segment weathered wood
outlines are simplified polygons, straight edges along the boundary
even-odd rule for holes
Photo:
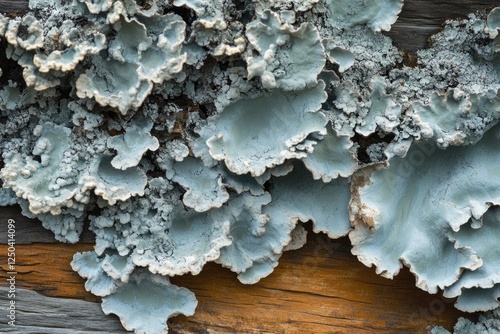
[[[398,19],[389,32],[384,33],[393,39],[395,45],[408,52],[412,53],[427,46],[427,38],[441,30],[442,26],[447,19],[453,19],[466,18],[468,14],[473,13],[477,11],[490,9],[500,5],[500,0],[457,0],[453,1],[447,0],[405,0],[402,12],[400,14]]]
[[[53,243],[58,242],[55,238],[52,232],[43,228],[42,223],[35,219],[29,219],[21,214],[21,210],[19,206],[0,207],[0,244],[6,244],[8,240],[7,229],[8,224],[7,223],[9,219],[14,219],[16,228],[15,238],[16,244],[47,243]],[[87,243],[95,243],[95,234],[89,230],[85,225],[83,231],[80,237],[80,242]]]
[[[357,261],[350,253],[350,245],[348,239],[332,240],[323,235],[310,235],[308,244],[302,249],[286,253],[272,275],[255,285],[242,287],[235,275],[227,270],[221,270],[214,265],[208,266],[199,277],[185,276],[172,279],[173,283],[190,288],[196,293],[200,303],[194,318],[178,317],[171,322],[172,328],[192,333],[212,330],[218,333],[232,333],[236,328],[248,333],[303,333],[305,329],[311,333],[425,333],[427,326],[438,323],[450,329],[452,324],[462,313],[453,308],[452,301],[436,295],[432,296],[416,288],[414,276],[405,270],[393,281],[388,280],[374,274],[374,270],[366,267]]]
[[[83,287],[84,281],[77,273],[73,271],[70,265],[73,255],[77,252],[94,250],[92,244],[68,244],[56,243],[49,244],[15,245],[16,260],[15,269],[17,273],[16,280],[17,278],[16,287],[34,290],[47,296],[60,297],[77,298],[92,301],[100,301],[99,298],[86,291]],[[6,258],[7,252],[7,245],[0,245],[0,260],[1,258],[0,269],[1,285],[4,285],[9,271]]]
[[[9,219],[13,219],[15,221],[16,231],[16,244],[28,244],[36,242],[46,242],[50,243],[57,242],[52,232],[44,229],[41,222],[35,219],[29,219],[21,214],[21,210],[19,206],[11,206],[7,207],[2,207],[0,211],[0,244],[6,244],[8,239],[7,232],[7,223]]]
[[[29,2],[26,0],[0,0],[0,13],[5,13],[9,14],[20,15],[27,11],[29,9],[28,4]]]
[[[424,333],[427,325],[440,324],[450,329],[462,313],[453,308],[452,302],[437,295],[430,295],[416,288],[414,278],[406,269],[393,281],[377,276],[373,270],[362,265],[351,253],[348,239],[330,240],[324,235],[309,234],[308,244],[300,250],[288,252],[284,255],[274,273],[257,284],[249,286],[241,284],[233,273],[213,263],[207,265],[199,276],[174,277],[172,283],[191,289],[197,295],[199,305],[193,317],[176,317],[169,322],[173,333],[190,333],[205,332],[228,333],[303,333],[305,329],[311,333]],[[83,299],[87,301],[97,302],[101,300],[84,290],[84,280],[71,270],[69,263],[74,253],[80,251],[91,250],[92,246],[88,244],[67,245],[58,243],[23,245],[16,246],[17,264],[16,287],[37,291],[47,296]],[[5,282],[7,265],[1,262],[0,281]],[[0,254],[6,254],[6,245],[1,245]],[[73,328],[68,322],[68,328]]]
[[[15,291],[15,299],[8,298],[9,289],[5,287],[0,287],[0,303],[2,306],[2,311],[6,313],[5,306],[9,305],[11,300],[15,300],[14,327],[8,324],[9,319],[4,313],[0,317],[0,332],[23,334],[39,334],[43,333],[58,334],[68,334],[68,329],[71,328],[71,334],[119,334],[130,333],[123,329],[118,317],[112,315],[106,316],[102,311],[99,303],[70,299],[46,297],[33,291],[17,288]]]

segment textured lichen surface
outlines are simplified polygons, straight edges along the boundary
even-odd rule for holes
[[[442,289],[447,297],[457,297],[456,308],[470,312],[496,309],[500,292],[500,175],[499,158],[500,80],[500,8],[446,24],[441,32],[432,37],[430,48],[417,52],[417,62],[410,65],[384,34],[396,20],[404,1],[276,0],[177,0],[173,1],[97,0],[31,0],[29,14],[15,18],[0,15],[0,90],[0,144],[2,155],[0,205],[20,204],[26,216],[35,217],[62,242],[77,242],[86,220],[96,236],[95,251],[75,255],[71,267],[86,279],[86,289],[103,298],[103,312],[118,314],[125,328],[138,333],[167,333],[166,320],[176,314],[192,315],[197,304],[193,293],[169,283],[169,276],[200,273],[207,262],[215,262],[232,270],[243,284],[253,284],[272,273],[283,252],[301,247],[306,239],[301,223],[312,221],[314,231],[335,239],[349,234],[357,259],[390,279],[406,265],[415,276],[417,286],[433,294]]]
[[[481,334],[498,333],[500,330],[500,309],[495,309],[495,310],[487,312],[483,314],[479,315],[479,319],[476,324],[469,320],[462,317],[458,320],[453,329],[453,333],[440,326],[436,326],[429,329],[429,334]]]

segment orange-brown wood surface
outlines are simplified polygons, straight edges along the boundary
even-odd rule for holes
[[[326,236],[309,234],[309,243],[302,249],[288,252],[284,255],[274,273],[257,284],[250,286],[242,285],[233,273],[215,264],[208,264],[200,275],[173,278],[172,283],[191,289],[196,295],[200,303],[193,317],[178,316],[169,322],[171,332],[176,333],[344,333],[425,333],[427,325],[440,324],[450,329],[460,315],[473,318],[454,309],[451,300],[447,300],[438,295],[430,295],[414,286],[414,278],[406,269],[393,281],[377,276],[373,270],[362,265],[350,253],[348,240],[329,240]],[[85,291],[83,279],[73,272],[69,264],[75,252],[91,250],[92,244],[82,244],[71,245],[58,243],[16,245],[17,287],[35,290],[47,296],[84,299],[90,301],[100,301],[96,297]],[[1,281],[6,275],[6,261],[2,261]],[[0,245],[0,254],[7,254],[7,245]]]

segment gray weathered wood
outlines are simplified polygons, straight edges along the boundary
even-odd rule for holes
[[[36,242],[56,242],[53,233],[43,228],[42,223],[35,219],[29,219],[21,214],[21,210],[19,206],[10,206],[0,208],[0,244],[7,244],[7,233],[8,219],[14,219],[16,228],[15,240],[17,244],[28,244]]]
[[[15,304],[16,308],[15,319],[15,327],[8,325],[7,308],[10,302],[8,295],[8,288],[4,287],[0,287],[0,303],[1,307],[0,312],[0,332],[23,334],[41,334],[45,333],[50,334],[117,334],[130,333],[124,330],[118,318],[114,315],[106,316],[102,311],[99,303],[71,299],[47,297],[30,290],[20,289],[16,289]]]
[[[6,13],[21,14],[27,11],[28,9],[28,1],[26,0],[0,0],[0,12],[2,13]]]
[[[402,12],[400,13],[399,18],[392,27],[390,32],[384,33],[393,39],[394,43],[400,48],[408,52],[412,53],[427,46],[427,39],[432,35],[438,32],[447,19],[453,19],[466,18],[468,14],[473,13],[477,11],[489,9],[500,4],[500,0],[457,0],[453,1],[447,0],[405,0]]]
[[[15,238],[16,244],[30,244],[39,242],[48,243],[58,242],[54,237],[53,233],[43,227],[41,222],[35,219],[29,219],[21,214],[21,210],[19,206],[11,206],[7,207],[0,207],[0,244],[6,244],[8,240],[7,228],[9,219],[14,219],[16,228]],[[95,243],[95,235],[85,226],[83,232],[81,235],[80,242],[89,243]]]

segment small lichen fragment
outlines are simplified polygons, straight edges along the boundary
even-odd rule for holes
[[[98,296],[107,296],[116,290],[116,285],[114,279],[105,273],[102,267],[102,259],[99,259],[95,252],[86,252],[82,253],[76,253],[73,257],[71,264],[72,269],[77,272],[82,277],[86,279],[85,288],[88,291]]]
[[[186,60],[186,54],[182,52],[181,44],[185,36],[185,24],[180,16],[173,14],[127,19],[123,18],[113,23],[113,28],[116,33],[114,39],[109,41],[108,58],[97,56],[92,58],[92,68],[79,76],[76,85],[78,98],[94,98],[100,105],[118,108],[121,113],[125,114],[131,109],[138,109],[153,89],[153,83],[161,83],[166,80],[170,80],[175,74],[181,71]]]
[[[330,124],[327,125],[327,134],[315,145],[313,153],[308,155],[303,161],[308,170],[312,173],[314,180],[320,179],[324,182],[327,183],[340,176],[347,177],[351,175],[357,168],[358,162],[353,151],[353,144],[349,138],[345,136],[338,136],[335,131],[331,128]]]
[[[485,131],[498,122],[500,115],[500,93],[492,91],[486,93],[467,95],[462,91],[458,89],[450,89],[444,96],[435,94],[431,97],[429,105],[417,104],[415,108],[416,113],[414,117],[416,124],[420,126],[423,138],[433,138],[440,147],[455,146],[475,143],[482,135]]]
[[[492,39],[496,38],[500,29],[500,7],[495,7],[489,14],[487,18],[485,32],[490,34],[489,35],[491,39]]]
[[[89,174],[83,179],[84,185],[83,190],[87,190],[94,189],[94,193],[102,198],[112,205],[119,201],[124,201],[136,195],[142,196],[147,183],[147,179],[145,174],[140,168],[132,167],[125,170],[120,170],[113,167],[111,163],[112,158],[108,156],[104,156],[95,160],[90,167]]]
[[[259,19],[247,25],[246,34],[249,41],[259,55],[247,57],[249,79],[259,76],[264,87],[268,89],[298,90],[316,85],[318,75],[325,64],[325,56],[319,33],[316,27],[310,23],[304,23],[296,29],[288,22],[279,17],[279,15],[270,11],[265,11]]]
[[[117,315],[125,329],[139,333],[156,334],[164,334],[168,333],[168,328],[165,322],[171,317],[180,314],[187,316],[193,315],[197,304],[194,294],[185,288],[181,288],[171,284],[167,277],[142,272],[144,273],[133,274],[129,282],[117,288],[115,292],[103,298],[102,307],[104,313],[108,314],[112,313]]]
[[[313,180],[311,173],[307,170],[302,162],[295,162],[293,171],[284,176],[274,178],[269,181],[271,186],[270,192],[273,199],[271,203],[264,208],[264,212],[270,215],[271,220],[275,220],[280,222],[290,220],[296,223],[299,220],[303,222],[312,221],[313,225],[313,231],[316,233],[322,232],[327,234],[331,238],[338,238],[347,234],[351,228],[348,222],[348,211],[345,209],[348,207],[350,195],[348,182],[346,178],[339,177],[332,181],[326,184],[320,180]]]
[[[3,182],[3,187],[10,188],[15,192],[17,196],[29,200],[29,210],[35,214],[51,212],[56,215],[60,213],[63,206],[67,206],[78,192],[78,187],[75,181],[71,176],[72,173],[67,173],[64,167],[65,153],[69,148],[70,129],[49,123],[45,123],[43,126],[38,128],[39,133],[39,137],[33,149],[33,156],[40,156],[40,162],[32,158],[24,159],[19,155],[14,155],[9,158],[0,172]]]
[[[453,236],[460,247],[469,247],[482,259],[482,266],[474,271],[466,270],[455,284],[445,289],[444,296],[449,298],[458,297],[455,306],[462,311],[473,312],[478,310],[485,311],[496,308],[500,305],[497,299],[499,294],[500,278],[500,249],[496,246],[500,243],[498,239],[500,226],[500,212],[499,207],[495,206],[488,209],[489,210],[480,217],[475,217],[471,218],[471,222],[461,227]]]
[[[187,206],[193,208],[199,212],[204,212],[213,208],[217,208],[223,205],[229,198],[229,194],[225,189],[226,186],[223,184],[222,177],[218,170],[204,166],[201,160],[188,157],[182,161],[174,163],[173,169],[175,173],[172,180],[180,184],[186,191],[183,197],[183,203]]]
[[[111,161],[111,165],[115,168],[123,170],[128,168],[137,166],[143,156],[148,150],[153,151],[157,150],[159,147],[159,143],[157,139],[149,133],[153,125],[151,121],[142,120],[138,120],[129,127],[123,135],[119,135],[108,138],[107,143],[108,148],[117,150],[117,154]]]
[[[475,323],[463,317],[459,318],[453,329],[453,334],[478,334],[495,333],[499,330],[500,326],[500,308],[492,311],[480,314],[477,322]],[[451,332],[440,326],[435,326],[430,328],[428,334],[451,334]]]

